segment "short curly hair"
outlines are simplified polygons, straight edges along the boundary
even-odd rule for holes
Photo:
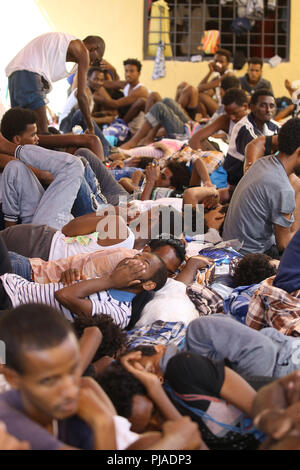
[[[233,274],[233,278],[236,286],[246,286],[260,283],[267,278],[276,274],[276,267],[270,264],[272,258],[264,254],[258,253],[254,253],[252,254],[248,254],[239,260],[234,270]]]
[[[136,395],[140,395],[147,396],[147,391],[143,384],[123,367],[121,364],[117,363],[110,366],[103,372],[97,375],[95,379],[105,391],[111,400],[118,414],[128,419],[131,417],[132,413],[133,397]]]
[[[174,238],[170,238],[166,239],[161,237],[159,238],[150,240],[149,245],[150,248],[153,253],[154,251],[158,249],[165,246],[169,246],[173,248],[175,250],[177,258],[179,259],[181,264],[185,259],[186,251],[184,243],[179,239]]]
[[[300,145],[300,118],[294,118],[288,120],[281,128],[278,135],[278,149],[280,152],[290,156],[295,152]]]
[[[85,328],[94,326],[99,328],[103,336],[102,342],[97,350],[95,355],[92,361],[96,361],[104,356],[116,357],[121,350],[125,348],[126,340],[126,333],[122,331],[119,325],[115,324],[111,317],[107,315],[103,314],[99,314],[91,317],[86,316],[82,316],[78,317],[74,320],[73,325],[75,332],[78,338],[81,337]]]

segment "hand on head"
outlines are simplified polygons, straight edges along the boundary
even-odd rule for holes
[[[141,284],[141,278],[146,272],[146,264],[140,259],[133,258],[129,259],[124,259],[114,270],[110,277],[112,281],[115,288],[119,289],[127,287],[132,287],[136,285]]]

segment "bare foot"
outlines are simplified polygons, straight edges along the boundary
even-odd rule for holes
[[[130,140],[122,145],[122,146],[118,147],[120,148],[118,149],[127,150],[131,149],[137,146],[136,141],[135,143],[132,139]]]

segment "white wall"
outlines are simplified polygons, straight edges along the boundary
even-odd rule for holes
[[[0,13],[1,17],[0,40],[1,47],[0,62],[0,100],[6,109],[10,108],[9,95],[7,88],[7,79],[5,73],[5,67],[18,52],[29,42],[35,37],[46,32],[57,30],[49,18],[46,12],[42,10],[35,0],[0,0]],[[69,85],[63,80],[54,85],[53,90],[48,96],[50,102],[49,105],[53,111],[57,112],[61,111],[67,98],[66,91]]]

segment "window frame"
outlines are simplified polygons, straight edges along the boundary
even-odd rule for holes
[[[255,45],[250,43],[251,31],[247,32],[247,44],[239,44],[237,35],[233,33],[233,39],[232,43],[224,44],[220,43],[220,48],[229,49],[234,57],[237,47],[247,47],[247,53],[246,60],[251,59],[250,51],[251,47],[260,47],[263,52],[265,47],[272,47],[276,50],[274,55],[279,55],[277,49],[284,48],[286,52],[286,58],[281,58],[283,62],[290,62],[290,46],[291,0],[287,0],[287,7],[277,5],[276,10],[275,27],[278,32],[278,22],[282,21],[278,15],[281,9],[287,8],[288,14],[286,19],[287,31],[285,34],[287,44],[283,45],[278,44],[278,34],[275,34],[275,41],[271,44],[265,44],[264,42],[265,32],[265,20],[262,24],[263,30],[261,34],[263,39],[261,43]],[[148,14],[148,0],[144,0],[144,31],[143,56],[144,60],[154,60],[156,56],[151,56],[147,54],[148,46],[148,23],[149,19]],[[176,54],[171,57],[165,57],[166,61],[192,62],[191,57],[192,57],[198,54],[190,54],[191,45],[189,41],[188,47],[190,52],[185,56],[176,56]],[[188,18],[190,30],[191,18],[191,12],[192,6],[196,6],[196,0],[189,0],[189,14]],[[204,6],[213,6],[221,11],[222,5],[210,5],[210,0],[204,0]],[[211,60],[212,55],[203,55],[202,61]],[[258,55],[264,62],[269,62],[270,57],[265,58]],[[219,31],[222,21],[222,17],[218,16]],[[181,43],[171,43],[172,51],[176,45]],[[235,8],[232,20],[237,19]],[[174,34],[176,39],[177,31],[175,22]],[[205,25],[205,19],[203,19],[203,25]],[[252,33],[252,37],[258,33]],[[199,55],[202,53],[199,49]],[[175,2],[178,0],[173,0],[171,1]],[[270,35],[274,36],[271,32]],[[231,1],[236,2],[236,0]]]

